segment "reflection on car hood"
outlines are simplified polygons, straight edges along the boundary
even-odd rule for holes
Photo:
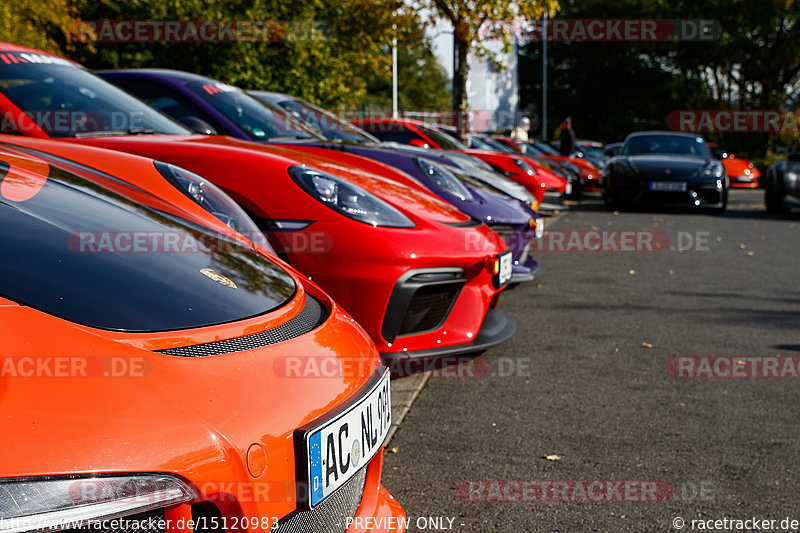
[[[296,291],[293,279],[268,259],[203,227],[145,204],[141,199],[151,195],[137,187],[85,167],[68,165],[41,152],[33,154],[7,146],[0,146],[0,246],[15,253],[0,256],[0,296],[82,325],[120,331],[159,331],[185,329],[229,322],[269,312],[285,303]]]
[[[304,153],[301,147],[295,149],[282,146],[253,143],[223,136],[202,136],[184,140],[232,146],[263,152],[282,157],[321,171],[327,172],[358,186],[390,203],[399,209],[413,214],[423,219],[448,223],[461,223],[469,220],[468,216],[441,200],[429,194],[411,188],[400,183],[363,170],[355,166],[338,162],[334,159],[336,154],[332,153],[330,158]]]

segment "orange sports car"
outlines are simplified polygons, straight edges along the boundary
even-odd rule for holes
[[[727,150],[721,149],[714,143],[709,143],[709,147],[713,149],[717,158],[721,160],[729,179],[730,187],[735,188],[756,188],[759,186],[761,174],[760,170],[747,159],[739,157],[736,157],[734,153]]]
[[[373,531],[368,524],[382,523],[382,531],[403,531],[404,511],[381,484],[382,445],[391,423],[389,376],[370,337],[318,287],[260,245],[259,231],[229,197],[194,173],[150,159],[73,144],[0,135],[0,329],[0,433],[6,452],[0,460],[0,531],[21,533],[68,529],[152,533],[232,531]]]

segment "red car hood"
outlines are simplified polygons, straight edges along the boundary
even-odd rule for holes
[[[236,158],[250,156],[255,151],[265,156],[288,165],[303,165],[330,173],[364,189],[400,209],[426,220],[448,223],[462,223],[470,220],[469,216],[429,194],[416,190],[394,181],[372,174],[357,167],[337,162],[330,159],[272,145],[265,145],[223,136],[191,135],[141,135],[135,136],[95,137],[65,140],[125,151],[142,155],[153,156],[145,147],[154,144],[176,150],[184,143],[203,143],[227,147],[231,150],[231,165],[235,165]]]

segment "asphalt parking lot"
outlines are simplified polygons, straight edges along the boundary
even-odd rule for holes
[[[722,217],[699,213],[609,212],[593,199],[550,220],[549,230],[561,233],[634,230],[655,235],[659,251],[541,251],[535,255],[544,269],[535,282],[505,293],[499,307],[516,318],[519,330],[509,342],[484,354],[472,367],[484,370],[430,377],[386,449],[383,482],[408,513],[411,531],[444,529],[461,532],[678,531],[699,530],[697,520],[773,519],[771,531],[799,529],[778,527],[785,518],[800,520],[797,495],[800,490],[798,422],[799,382],[784,372],[779,379],[707,379],[672,377],[670,358],[799,356],[800,289],[797,285],[797,252],[800,247],[800,214],[772,217],[763,210],[763,191],[732,191],[728,214]],[[600,499],[581,496],[594,483],[603,492]],[[564,481],[560,492],[548,493],[548,482]],[[654,499],[648,487],[658,487]]]

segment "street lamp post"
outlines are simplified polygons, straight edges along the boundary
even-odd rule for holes
[[[543,15],[542,42],[543,42],[542,65],[542,137],[543,141],[548,141],[547,124],[547,105],[548,101],[547,92],[547,43],[548,39],[547,34],[547,29],[548,13],[546,8]]]
[[[398,60],[397,55],[397,39],[396,34],[392,39],[392,119],[399,119],[398,100],[398,71],[397,64]],[[396,25],[392,27],[396,31]]]

